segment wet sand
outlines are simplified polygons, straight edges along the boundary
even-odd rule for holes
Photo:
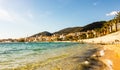
[[[51,62],[53,63],[48,64],[48,67],[44,67],[46,68],[51,68],[48,70],[120,70],[120,51],[119,53],[120,49],[120,45],[116,44],[117,45],[95,45],[94,48],[88,49],[87,48],[87,52],[86,50],[82,55],[77,52],[77,53],[73,55],[63,59],[57,61]],[[102,50],[104,50],[104,55],[101,55],[100,57],[100,53],[98,53]],[[43,69],[41,70],[45,70],[47,69],[44,69],[44,68],[43,66]],[[38,69],[36,70],[40,70],[42,69]]]
[[[70,52],[75,54],[72,54],[71,55],[61,59],[51,62],[42,67],[39,67],[35,70],[104,70],[107,66],[101,61],[95,57],[92,57],[93,54],[97,54],[95,53],[99,50],[100,46],[98,45],[94,45],[93,48],[90,48],[85,51],[81,54],[81,52],[77,51],[76,50],[76,54],[75,51],[72,51]],[[90,63],[85,63],[88,61]]]
[[[104,50],[104,56],[100,57],[99,56],[99,60],[103,62],[107,67],[108,68],[104,70],[120,70],[120,31],[116,31],[118,32],[113,33],[103,36],[97,38],[85,39],[80,41],[86,43],[90,43],[94,44],[92,43],[97,44],[104,44],[102,45],[101,46],[101,50]]]
[[[88,65],[84,65],[84,70],[120,70],[120,44],[116,44],[112,45],[100,45],[102,46],[98,48],[96,52],[91,55],[87,61],[89,61],[89,64]],[[103,55],[100,55],[100,52],[101,50],[105,52],[104,53]]]

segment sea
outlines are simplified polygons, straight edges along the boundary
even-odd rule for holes
[[[87,44],[83,44],[72,42],[29,42],[25,43],[0,43],[0,70],[68,70],[63,68],[65,68],[64,66],[68,64],[66,63],[63,67],[62,65],[66,62],[61,63],[62,59],[64,61],[66,61],[65,59],[68,58],[75,56],[79,56],[83,54],[83,52],[88,51],[86,50],[91,49],[92,46],[91,46]],[[61,65],[63,69],[60,69],[57,65],[57,68],[54,67],[58,64]],[[69,63],[70,64],[73,62]],[[67,59],[69,60],[71,59]],[[67,61],[68,62],[70,61]]]

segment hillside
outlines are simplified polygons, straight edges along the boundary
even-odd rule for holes
[[[102,28],[104,24],[106,21],[97,21],[99,22],[94,22],[83,27],[84,28],[80,31],[82,32],[86,32],[88,30],[93,30],[98,28]]]
[[[48,32],[46,31],[39,33],[36,34],[31,36],[32,37],[41,36],[39,35],[46,36],[51,36],[53,34],[60,34],[58,35],[63,34],[65,34],[79,32],[86,32],[88,30],[92,30],[98,28],[102,28],[104,24],[106,21],[97,21],[99,22],[94,22],[89,24],[82,27],[71,27],[60,30],[53,33]]]
[[[82,27],[69,27],[71,28],[66,28],[59,31],[52,33],[55,34],[66,34],[70,33],[79,32],[84,28]]]
[[[51,36],[52,34],[52,33],[45,31],[44,32],[38,33],[34,35],[33,35],[29,37],[34,37],[42,35],[43,36]]]
[[[53,34],[65,34],[77,32],[86,32],[88,30],[93,30],[98,28],[102,28],[104,24],[106,21],[97,21],[99,22],[94,22],[89,24],[82,27],[76,27],[66,28],[56,32]]]

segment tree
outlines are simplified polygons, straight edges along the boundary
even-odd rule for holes
[[[118,12],[115,18],[119,20],[120,20],[120,12]]]
[[[25,42],[25,39],[24,38],[20,38],[19,40],[18,38],[18,42]]]
[[[87,37],[87,35],[86,34],[82,34],[81,36],[80,34],[80,39],[86,39]]]
[[[117,26],[117,19],[115,18],[114,17],[113,22],[115,25],[115,31],[119,30],[118,29]]]
[[[115,31],[118,31],[118,29],[117,25],[120,21],[120,13],[119,11],[113,20],[115,24]]]
[[[110,26],[110,32],[114,31],[113,30],[113,21],[111,20],[109,21],[108,22]]]
[[[108,22],[106,22],[103,27],[101,31],[103,32],[103,36],[105,33],[105,35],[109,33],[109,29],[110,25]]]

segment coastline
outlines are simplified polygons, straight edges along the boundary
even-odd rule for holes
[[[120,31],[117,31],[117,32],[103,36],[95,38],[85,39],[79,41],[85,43],[99,44],[120,44]]]
[[[95,45],[99,48],[92,50],[91,51],[91,52],[94,51],[93,54],[90,54],[89,57],[88,56],[83,65],[83,70],[120,70],[120,65],[119,67],[120,63],[119,64],[120,60],[120,51],[119,53],[120,49],[120,44],[116,44],[112,45]],[[101,51],[104,51],[102,53],[104,53],[103,55],[100,55],[101,53]]]
[[[92,44],[101,45],[101,49],[100,47],[99,49],[94,55],[94,56],[99,54],[97,53],[101,51],[99,50],[103,50],[104,52],[104,56],[102,56],[98,58],[99,60],[100,61],[104,63],[106,67],[106,69],[104,70],[120,70],[120,66],[119,68],[120,62],[119,64],[120,60],[120,51],[119,53],[120,49],[120,31],[116,32],[111,34],[96,38],[89,39],[85,39],[80,41],[82,43],[87,43]],[[91,56],[93,56],[92,54]],[[101,68],[100,70],[102,70]]]
[[[79,54],[80,52],[78,51],[77,50],[75,55],[71,55],[64,58],[65,59],[59,59],[61,60],[54,61],[46,65],[46,67],[42,67],[42,69],[43,70],[48,70],[49,67],[51,69],[49,70],[119,70],[119,64],[117,69],[116,68],[116,63],[113,62],[115,61],[116,62],[120,62],[115,60],[113,61],[114,60],[112,59],[117,57],[112,57],[112,55],[109,59],[108,55],[109,57],[109,53],[113,54],[113,52],[110,52],[113,50],[109,50],[107,47],[111,45],[95,45],[97,44],[93,45],[89,44],[90,45],[94,48],[88,49],[81,54]],[[106,51],[105,52],[104,56],[99,56],[100,54],[99,52],[102,50]],[[39,68],[35,70],[40,70],[41,68],[40,66],[40,68],[38,67]],[[113,64],[112,65],[111,67],[109,63]],[[117,59],[119,60],[118,57]]]
[[[120,70],[120,66],[119,68],[120,63],[117,62],[120,62],[120,44],[112,44],[114,45],[105,44],[105,45],[93,43],[89,44],[85,43],[89,46],[93,46],[92,47],[86,50],[81,54],[80,55],[80,51],[78,51],[83,49],[80,49],[74,48],[68,51],[75,54],[74,55],[70,54],[70,56],[65,56],[64,58],[60,56],[60,58],[57,57],[56,56],[54,61],[50,61],[54,59],[55,58],[50,58],[50,60],[46,60],[49,62],[43,62],[42,65],[40,63],[40,65],[39,64],[38,62],[36,66],[36,64],[33,65],[39,69],[34,69],[36,70],[40,70],[42,69],[41,68],[41,65],[43,67],[43,69],[42,70],[48,70],[50,69],[48,68],[51,68],[50,70],[65,70],[68,68],[67,70],[116,70]],[[100,54],[99,52],[102,50],[104,50],[104,56],[99,56]],[[29,68],[31,66],[30,63],[27,67]],[[52,66],[52,68],[50,66],[51,64]],[[44,66],[46,67],[45,69]],[[19,69],[14,69],[17,70]],[[84,46],[83,50],[84,48],[85,48]],[[40,69],[39,68],[39,67],[40,66],[40,68]]]
[[[27,57],[26,55],[25,57],[18,59],[17,57],[16,61],[20,61],[18,62],[14,62],[15,64],[10,65],[8,62],[8,65],[1,65],[1,69],[4,70],[61,70],[59,69],[64,70],[82,70],[82,68],[81,64],[83,64],[86,59],[96,51],[94,50],[98,48],[94,46],[96,45],[86,44],[76,44],[72,46],[68,45],[70,47],[62,47],[51,51],[51,49],[47,51],[42,53],[42,56],[41,53],[35,56],[35,60],[33,56],[33,54],[32,56],[30,52],[30,56]],[[26,43],[22,43],[26,46],[30,43],[24,44]],[[38,50],[33,50],[36,51]],[[48,44],[47,42],[46,44]],[[38,48],[37,46],[36,48]],[[25,58],[25,62],[24,60]],[[20,64],[18,63],[20,62]]]

